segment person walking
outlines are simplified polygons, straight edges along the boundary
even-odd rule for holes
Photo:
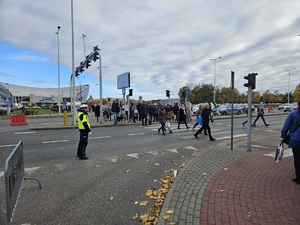
[[[210,117],[210,107],[208,103],[206,103],[205,107],[202,111],[201,116],[203,120],[203,124],[201,128],[193,135],[197,138],[198,138],[198,134],[202,132],[205,128],[207,130],[209,137],[210,141],[214,141],[216,140],[212,137],[211,132],[211,130],[209,125]]]
[[[140,107],[141,118],[142,126],[147,126],[147,122],[148,110],[147,105],[145,101],[143,101]]]
[[[168,128],[169,133],[172,133],[171,126],[171,120],[172,120],[174,116],[172,106],[168,104],[165,109],[166,111],[166,120],[165,127]]]
[[[292,148],[293,155],[294,159],[294,163],[295,173],[296,177],[292,179],[295,183],[300,184],[300,99],[298,102],[297,110],[292,111],[287,117],[281,131],[281,142],[282,144],[284,139],[289,133],[290,135],[290,140],[288,146],[290,148]]]
[[[100,106],[98,103],[95,107],[94,114],[95,112],[95,117],[97,118],[97,122],[99,122],[100,112]]]
[[[153,122],[158,122],[158,114],[159,108],[157,104],[158,103],[154,103],[153,108]]]
[[[161,126],[158,130],[158,132],[159,134],[162,129],[162,135],[165,135],[165,130],[166,132],[165,128],[166,118],[166,112],[165,108],[163,104],[161,104],[158,111],[158,121],[161,125]]]
[[[181,108],[179,110],[179,114],[178,125],[178,129],[180,129],[180,125],[182,121],[185,125],[187,129],[191,128],[187,125],[187,122],[186,113],[185,104],[182,104]]]
[[[193,130],[195,130],[195,128],[198,124],[199,125],[197,121],[198,117],[200,116],[202,111],[202,107],[200,103],[199,107],[196,112],[196,122],[193,127]]]
[[[118,100],[115,100],[112,105],[112,110],[111,108],[113,115],[114,113],[114,125],[117,125],[117,122],[120,111],[120,106],[118,102]]]
[[[249,107],[245,109],[246,115],[247,116],[248,115]],[[245,125],[248,121],[248,119],[242,123],[243,127],[245,126]],[[253,110],[251,106],[251,118],[252,116]],[[252,123],[251,126],[252,127],[253,127]]]
[[[269,126],[269,124],[267,124],[265,120],[263,114],[264,116],[264,107],[263,102],[260,102],[260,103],[257,108],[258,115],[257,116],[253,124],[254,127],[256,127],[256,123],[259,118],[262,118],[263,122],[265,125],[265,126]]]
[[[90,124],[87,111],[88,110],[88,106],[86,105],[81,105],[80,108],[80,110],[77,116],[78,126],[78,127],[80,134],[80,138],[77,150],[77,158],[78,156],[80,160],[87,160],[88,158],[86,155],[86,148],[88,144],[88,135],[91,133]]]

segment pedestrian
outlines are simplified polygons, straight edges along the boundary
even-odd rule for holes
[[[158,103],[154,103],[152,110],[153,110],[153,122],[158,122],[158,114],[159,108],[157,104]]]
[[[173,112],[175,116],[175,121],[178,122],[179,118],[179,107],[178,103],[175,103],[173,107]]]
[[[98,103],[95,107],[94,111],[95,115],[96,119],[97,117],[97,122],[99,122],[100,112],[100,106]]]
[[[201,116],[203,120],[203,124],[201,128],[193,135],[197,138],[198,138],[198,134],[202,132],[205,128],[207,130],[209,137],[210,141],[214,141],[216,140],[212,137],[211,132],[211,130],[209,125],[211,110],[210,112],[210,107],[208,103],[207,104],[206,102],[205,107],[202,111]]]
[[[179,114],[178,125],[178,129],[180,129],[180,125],[182,121],[185,125],[187,129],[191,128],[187,125],[187,122],[186,113],[185,104],[182,104],[180,109],[179,110]]]
[[[153,107],[151,103],[149,103],[147,104],[148,118],[148,124],[151,125],[153,120]]]
[[[169,133],[172,133],[171,126],[171,120],[173,119],[174,115],[173,110],[171,105],[167,104],[166,109],[165,107],[166,115],[166,120],[165,127],[168,129]]]
[[[112,110],[111,108],[113,115],[114,113],[114,125],[117,125],[117,122],[120,111],[120,106],[118,102],[118,100],[115,100],[112,105]]]
[[[80,138],[77,150],[77,158],[78,156],[80,160],[87,160],[88,158],[86,155],[86,148],[88,144],[88,136],[91,132],[89,120],[87,110],[88,112],[88,106],[86,105],[81,105],[80,108],[80,110],[77,116],[78,127],[80,134]]]
[[[249,107],[245,109],[246,115],[248,115]],[[244,128],[245,124],[249,121],[247,120],[242,123],[242,124]],[[251,106],[251,116],[252,118],[253,109]],[[253,127],[252,123],[251,126],[252,127]]]
[[[290,135],[290,140],[288,146],[289,148],[293,148],[292,149],[294,160],[294,165],[296,177],[292,179],[295,183],[300,184],[300,127],[300,99],[298,102],[297,110],[292,111],[287,117],[281,131],[281,142],[282,144],[284,139],[289,133]]]
[[[162,129],[162,135],[166,135],[165,134],[166,129],[165,131],[166,116],[166,112],[165,108],[163,104],[161,104],[159,108],[158,115],[158,121],[161,125],[161,126],[158,130],[158,132],[159,134]]]
[[[263,102],[260,102],[260,103],[257,108],[257,112],[258,112],[257,116],[253,124],[254,127],[256,127],[256,123],[259,118],[261,117],[265,126],[269,126],[269,124],[267,124],[265,120],[263,114],[264,116],[264,107]]]
[[[141,118],[142,126],[147,126],[147,122],[148,110],[147,105],[145,101],[144,100],[140,106],[140,114]]]

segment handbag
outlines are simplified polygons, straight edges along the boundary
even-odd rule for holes
[[[199,115],[197,119],[197,123],[202,126],[203,124],[203,119],[201,115]]]

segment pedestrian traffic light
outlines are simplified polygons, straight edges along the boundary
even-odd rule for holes
[[[79,76],[79,67],[76,67],[75,71],[75,75],[76,77]]]
[[[170,91],[168,90],[166,90],[166,97],[170,97]]]
[[[133,89],[129,89],[129,96],[132,96],[133,94]]]
[[[244,79],[248,80],[248,83],[243,84],[245,85],[243,86],[248,87],[250,86],[253,91],[256,87],[256,76],[259,74],[255,73],[250,73],[252,74],[248,74],[247,76],[244,76]]]

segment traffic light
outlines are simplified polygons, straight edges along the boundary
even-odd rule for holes
[[[89,66],[91,66],[90,62],[91,64],[89,56],[86,56],[85,66],[87,70]]]
[[[79,76],[79,67],[76,67],[75,71],[75,75],[76,77]]]
[[[248,74],[247,76],[244,76],[244,79],[248,80],[248,83],[245,83],[244,86],[247,87],[251,86],[251,87],[253,91],[256,87],[256,76],[259,74],[255,73],[250,73],[252,74]]]
[[[129,96],[132,96],[133,94],[133,89],[129,89]]]
[[[80,62],[79,70],[80,72],[81,73],[85,71],[84,66],[84,62]]]
[[[166,90],[166,97],[170,97],[170,91],[168,90]]]
[[[99,54],[96,50],[93,54],[93,59],[94,63],[97,59],[101,58],[99,56]]]

